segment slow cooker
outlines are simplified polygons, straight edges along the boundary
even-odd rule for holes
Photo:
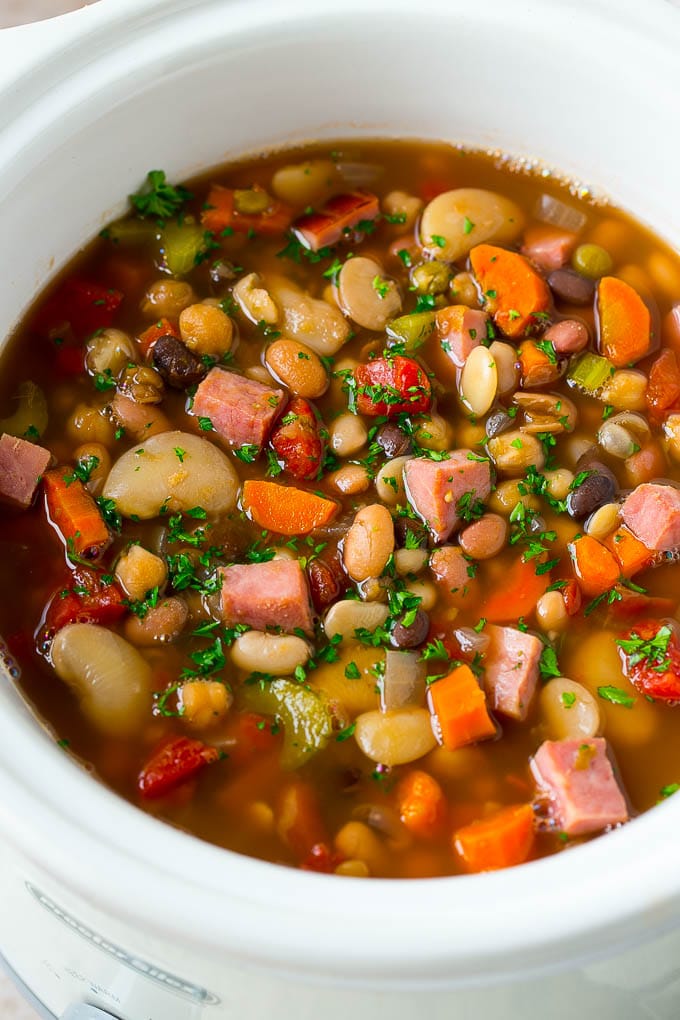
[[[401,881],[345,879],[302,873],[225,852],[157,822],[115,796],[69,759],[34,717],[15,685],[16,668],[3,651],[0,689],[0,954],[43,1016],[73,1020],[261,1020],[265,1017],[391,1019],[561,1020],[568,1017],[670,1020],[680,1015],[680,797],[673,798],[621,829],[578,849],[501,873],[461,878]],[[551,166],[629,210],[672,243],[680,244],[679,184],[680,9],[674,0],[342,0],[103,0],[72,15],[0,34],[0,219],[5,257],[0,282],[0,335],[6,337],[41,285],[123,205],[153,166],[177,180],[233,157],[295,141],[352,136],[438,138],[508,152],[550,173]]]

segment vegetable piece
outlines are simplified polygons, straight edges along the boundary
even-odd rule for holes
[[[263,687],[245,684],[239,691],[239,704],[248,710],[267,715],[280,719],[284,728],[284,740],[281,756],[281,767],[289,771],[298,768],[325,747],[332,734],[332,720],[327,703],[321,695],[307,687],[286,679],[275,679]]]
[[[496,735],[496,726],[489,714],[486,703],[486,698],[469,666],[463,663],[446,676],[434,682],[428,689],[428,699],[433,719],[433,727],[440,743],[449,750],[455,750],[468,744]]]
[[[524,863],[531,854],[534,842],[533,809],[528,803],[504,808],[494,814],[458,829],[454,835],[454,847],[469,872],[476,873],[511,867]]]
[[[581,244],[573,253],[572,264],[575,270],[587,278],[595,280],[605,276],[613,268],[613,261],[609,253],[598,244]]]
[[[555,381],[561,374],[560,366],[553,348],[549,343],[541,345],[532,340],[526,340],[520,343],[518,357],[521,373],[521,385],[525,388],[547,385]]]
[[[34,325],[39,332],[47,334],[56,327],[62,327],[64,323],[69,323],[77,341],[81,341],[97,330],[111,327],[124,296],[120,291],[76,277],[69,277],[40,309]]]
[[[30,441],[38,440],[47,427],[48,421],[47,401],[43,392],[36,384],[30,381],[19,383],[16,400],[18,404],[15,408],[14,413],[8,418],[0,420],[0,434],[3,433]]]
[[[410,358],[398,356],[392,358],[377,358],[367,363],[358,365],[354,371],[354,379],[356,386],[356,412],[374,417],[379,416],[393,417],[401,413],[415,414],[428,411],[431,405],[432,397],[431,385],[426,374],[417,362]]]
[[[493,316],[495,322],[508,337],[522,336],[531,326],[535,327],[550,306],[550,292],[545,282],[522,255],[491,245],[483,244],[471,249],[470,260],[472,270],[486,300],[486,306]]]
[[[551,195],[543,192],[538,199],[534,208],[534,216],[540,221],[573,233],[578,233],[585,225],[587,218],[583,212],[571,205],[567,204]]]
[[[381,708],[386,711],[412,706],[423,705],[425,696],[425,665],[418,652],[388,650],[385,654],[385,671],[383,676],[379,678],[378,684],[380,691]]]
[[[413,354],[424,344],[435,328],[435,315],[434,310],[403,315],[388,322],[385,328],[388,336],[397,342],[407,354]]]
[[[536,574],[536,560],[525,561],[519,557],[503,577],[503,588],[491,594],[483,604],[480,611],[481,615],[490,622],[497,623],[517,620],[521,617],[528,617],[534,610],[538,599],[543,595],[550,584],[550,572]]]
[[[143,355],[147,355],[161,337],[168,336],[180,339],[179,328],[166,318],[161,318],[141,333],[137,338],[139,344]]]
[[[294,212],[285,202],[270,198],[265,191],[256,185],[250,191],[253,198],[253,206],[260,205],[265,207],[255,213],[246,211],[247,202],[241,202],[244,212],[239,210],[239,192],[219,185],[213,185],[208,195],[206,206],[201,214],[202,225],[208,230],[218,234],[223,232],[248,233],[253,231],[257,234],[269,237],[282,235],[289,227]]]
[[[67,547],[68,553],[88,559],[97,559],[110,544],[112,539],[108,529],[93,498],[80,480],[72,478],[69,469],[59,468],[47,472],[44,477],[47,511],[50,522],[58,531]]]
[[[257,480],[249,480],[244,483],[242,498],[243,510],[260,526],[275,533],[289,535],[303,535],[329,523],[338,510],[338,504],[301,489],[283,486],[272,482]]]
[[[652,552],[629,531],[627,527],[622,526],[606,538],[604,543],[613,554],[619,566],[620,574],[627,579],[651,565],[653,558]]]
[[[569,543],[568,548],[575,574],[583,593],[590,598],[598,597],[615,585],[619,578],[620,572],[618,563],[611,552],[600,542],[588,535],[584,535]]]
[[[665,348],[653,363],[649,371],[648,387],[646,393],[646,402],[650,417],[655,423],[661,423],[669,411],[680,407],[680,370],[675,352]]]
[[[161,746],[144,766],[138,777],[138,790],[144,799],[154,799],[164,796],[181,784],[199,773],[204,767],[217,761],[221,755],[217,748],[209,746],[198,740],[180,736]]]
[[[641,620],[624,637],[617,640],[624,672],[635,688],[645,695],[659,701],[675,703],[680,701],[680,643],[675,629],[671,624],[657,620]]]
[[[297,480],[311,480],[319,477],[322,468],[324,455],[324,444],[320,431],[318,422],[311,405],[303,398],[294,398],[288,406],[285,414],[274,427],[270,439],[271,445],[280,463],[285,471]]]
[[[72,688],[80,700],[82,711],[98,730],[107,735],[118,738],[130,737],[140,732],[148,722],[151,710],[151,668],[137,650],[124,639],[107,628],[93,623],[76,622],[68,625],[59,630],[50,647],[50,657],[58,676]]]
[[[52,598],[46,608],[43,627],[41,631],[41,639],[49,640],[61,629],[71,623],[88,623],[106,625],[112,624],[126,614],[127,610],[124,593],[116,583],[105,579],[107,575],[78,565],[69,578],[70,587],[63,586]]]
[[[423,211],[420,224],[420,242],[431,258],[451,263],[465,256],[473,246],[489,241],[495,241],[501,244],[513,242],[519,235],[524,224],[524,216],[516,204],[503,196],[487,190],[474,188],[458,188],[435,195]]]
[[[324,247],[331,246],[350,235],[354,229],[361,230],[362,223],[375,220],[379,213],[379,201],[375,195],[366,191],[359,190],[354,192],[337,195],[330,199],[320,211],[307,214],[297,218],[293,224],[292,230],[296,238],[307,248],[315,252]]]
[[[278,800],[276,808],[276,828],[280,837],[293,853],[298,861],[303,862],[309,857],[315,847],[327,844],[328,837],[322,817],[318,796],[314,788],[309,784],[296,779],[285,786]]]
[[[418,837],[426,839],[434,837],[440,832],[446,820],[447,808],[446,798],[440,785],[430,774],[422,770],[414,770],[406,775],[401,781],[397,789],[397,795],[401,820],[408,830]]]
[[[161,234],[161,243],[166,267],[175,276],[183,276],[191,272],[199,262],[201,254],[206,250],[206,232],[203,225],[185,222],[181,223],[171,222],[166,225]]]
[[[649,309],[640,296],[630,285],[615,277],[605,276],[599,282],[597,289],[597,300],[598,345],[601,353],[617,367],[623,367],[638,361],[649,353],[651,345],[651,315]]]
[[[603,357],[587,352],[580,357],[571,367],[567,376],[567,382],[591,396],[595,396],[614,373],[612,362]]]
[[[201,506],[209,515],[227,512],[235,506],[239,483],[238,477],[226,455],[209,441],[188,433],[173,431],[154,436],[121,456],[114,464],[104,486],[103,494],[106,499],[114,500],[119,512],[127,517],[136,516],[142,519],[150,519],[162,512],[182,512]],[[176,450],[182,451],[181,459]]]

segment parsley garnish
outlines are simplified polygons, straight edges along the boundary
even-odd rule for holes
[[[635,698],[620,688],[613,686],[599,686],[597,690],[599,697],[613,704],[622,706],[631,709],[635,702]]]
[[[173,187],[167,183],[165,172],[160,170],[152,170],[147,175],[149,190],[144,192],[131,195],[130,200],[137,213],[143,217],[155,217],[161,222],[174,216],[186,202],[194,197],[184,186]]]

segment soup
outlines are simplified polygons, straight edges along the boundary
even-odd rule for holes
[[[104,231],[38,300],[7,348],[2,374],[0,630],[21,670],[20,687],[61,746],[109,786],[146,811],[219,846],[282,864],[355,877],[420,877],[493,870],[561,851],[628,821],[678,789],[680,670],[678,551],[680,544],[680,261],[660,241],[617,210],[499,158],[431,143],[340,143],[258,157],[177,188],[153,170],[127,216]]]

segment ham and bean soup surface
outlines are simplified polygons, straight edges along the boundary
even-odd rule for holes
[[[0,631],[21,671],[20,686],[57,741],[110,787],[149,813],[223,847],[290,866],[349,876],[434,876],[499,869],[564,850],[625,823],[677,790],[680,779],[680,259],[626,215],[547,176],[519,169],[506,160],[436,144],[353,142],[275,154],[224,168],[183,188],[152,170],[125,218],[113,224],[72,263],[26,317],[3,358],[0,404]]]

